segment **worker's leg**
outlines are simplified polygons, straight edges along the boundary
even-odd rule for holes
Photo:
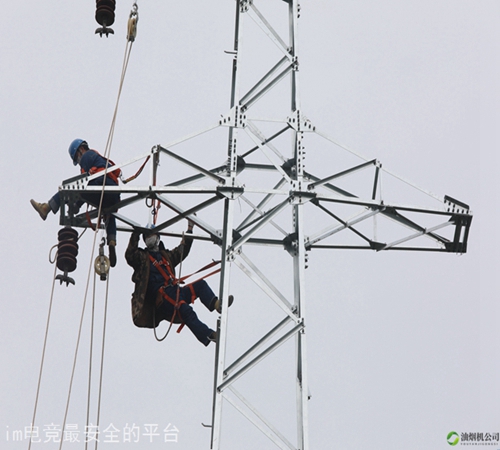
[[[205,280],[199,280],[181,289],[187,289],[191,289],[192,292],[194,292],[195,298],[200,298],[200,301],[211,311],[215,310],[215,305],[217,298],[213,291]]]
[[[105,209],[109,208],[116,204],[120,201],[120,194],[108,192],[104,194],[102,203],[102,207]],[[98,209],[99,206],[101,195],[100,193],[86,193],[82,194],[82,198],[87,202]],[[103,180],[104,178],[100,177],[96,179],[89,182],[89,185],[96,186],[102,186]],[[118,186],[115,182],[108,177],[107,176],[105,186]]]
[[[48,202],[50,208],[54,214],[59,210],[60,206],[60,195],[58,191]]]
[[[155,315],[155,319],[157,323],[164,320],[170,322],[174,313],[175,310],[173,305],[167,301],[163,299],[162,298],[162,302],[156,307]],[[177,319],[180,317],[176,317]]]
[[[174,301],[179,301],[179,306],[178,313],[181,319],[201,343],[202,343],[206,346],[210,343],[209,336],[215,332],[202,322],[201,322],[190,304],[194,300],[191,288],[187,286],[180,288],[178,292],[179,296],[177,300],[177,288],[175,287],[169,286],[164,288],[164,293]],[[174,310],[174,306],[166,300],[157,308],[157,310],[165,320],[170,320]]]
[[[111,214],[106,214],[104,217],[106,231],[107,237],[107,241],[108,245],[110,245],[110,241],[114,241],[116,243],[117,228],[116,223],[116,217]]]
[[[107,214],[104,216],[107,238],[107,243],[109,247],[109,255],[111,267],[116,266],[116,238],[117,234],[116,223],[116,218],[111,214]],[[108,192],[104,194],[102,201],[102,208],[107,209],[118,203],[120,200],[120,194]],[[90,193],[88,194],[82,194],[83,199],[98,209],[101,197],[100,193]],[[102,186],[103,180],[103,176],[89,182],[89,185],[98,186]],[[107,177],[106,178],[105,186],[118,186],[111,178]]]
[[[200,342],[206,346],[210,343],[209,337],[215,330],[210,329],[207,325],[200,321],[192,307],[186,303],[182,303],[179,308],[180,315],[183,321]]]

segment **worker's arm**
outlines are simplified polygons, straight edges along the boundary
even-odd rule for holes
[[[187,257],[190,251],[192,245],[193,239],[190,235],[192,233],[193,225],[191,221],[189,221],[187,230],[180,245],[168,252],[169,257],[171,264],[175,267],[183,260]],[[160,242],[160,249],[164,250],[163,242]]]
[[[137,231],[133,231],[131,235],[128,246],[125,253],[125,257],[128,264],[132,267],[137,267],[141,262],[141,252],[138,246],[139,238],[140,240],[141,233]]]

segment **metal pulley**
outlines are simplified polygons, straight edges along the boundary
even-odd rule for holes
[[[110,261],[108,257],[104,253],[104,248],[105,242],[104,237],[101,243],[99,250],[99,254],[96,258],[94,264],[95,272],[100,275],[100,280],[105,281],[109,272],[110,266]]]
[[[55,280],[59,280],[61,285],[64,281],[68,287],[69,283],[75,285],[75,280],[68,276],[68,272],[73,272],[76,268],[77,263],[78,247],[77,240],[78,242],[78,235],[77,231],[70,227],[65,227],[58,232],[58,247],[56,263],[58,269],[65,273],[62,275],[57,275]]]
[[[116,0],[96,0],[96,9],[95,18],[97,22],[102,26],[96,29],[95,33],[101,35],[101,38],[104,33],[108,38],[108,34],[114,34],[114,30],[108,27],[114,23],[115,19],[115,14]]]
[[[134,42],[135,39],[137,34],[137,23],[139,19],[138,12],[138,7],[137,3],[133,3],[132,9],[130,13],[127,28],[127,40],[130,42]]]

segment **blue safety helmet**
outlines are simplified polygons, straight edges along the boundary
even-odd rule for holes
[[[75,157],[78,150],[82,144],[87,148],[89,147],[88,146],[87,142],[81,139],[76,139],[71,142],[71,143],[68,150],[71,158],[73,160],[73,164],[76,166],[78,163]]]

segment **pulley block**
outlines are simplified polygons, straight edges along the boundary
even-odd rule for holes
[[[95,272],[99,275],[100,275],[100,280],[105,281],[110,268],[110,261],[108,257],[104,255],[100,255],[96,257],[94,265]]]
[[[105,241],[103,237],[99,250],[99,255],[95,258],[94,266],[95,272],[99,275],[101,280],[104,281],[106,280],[110,269],[110,261],[108,257],[104,253],[104,249]]]

